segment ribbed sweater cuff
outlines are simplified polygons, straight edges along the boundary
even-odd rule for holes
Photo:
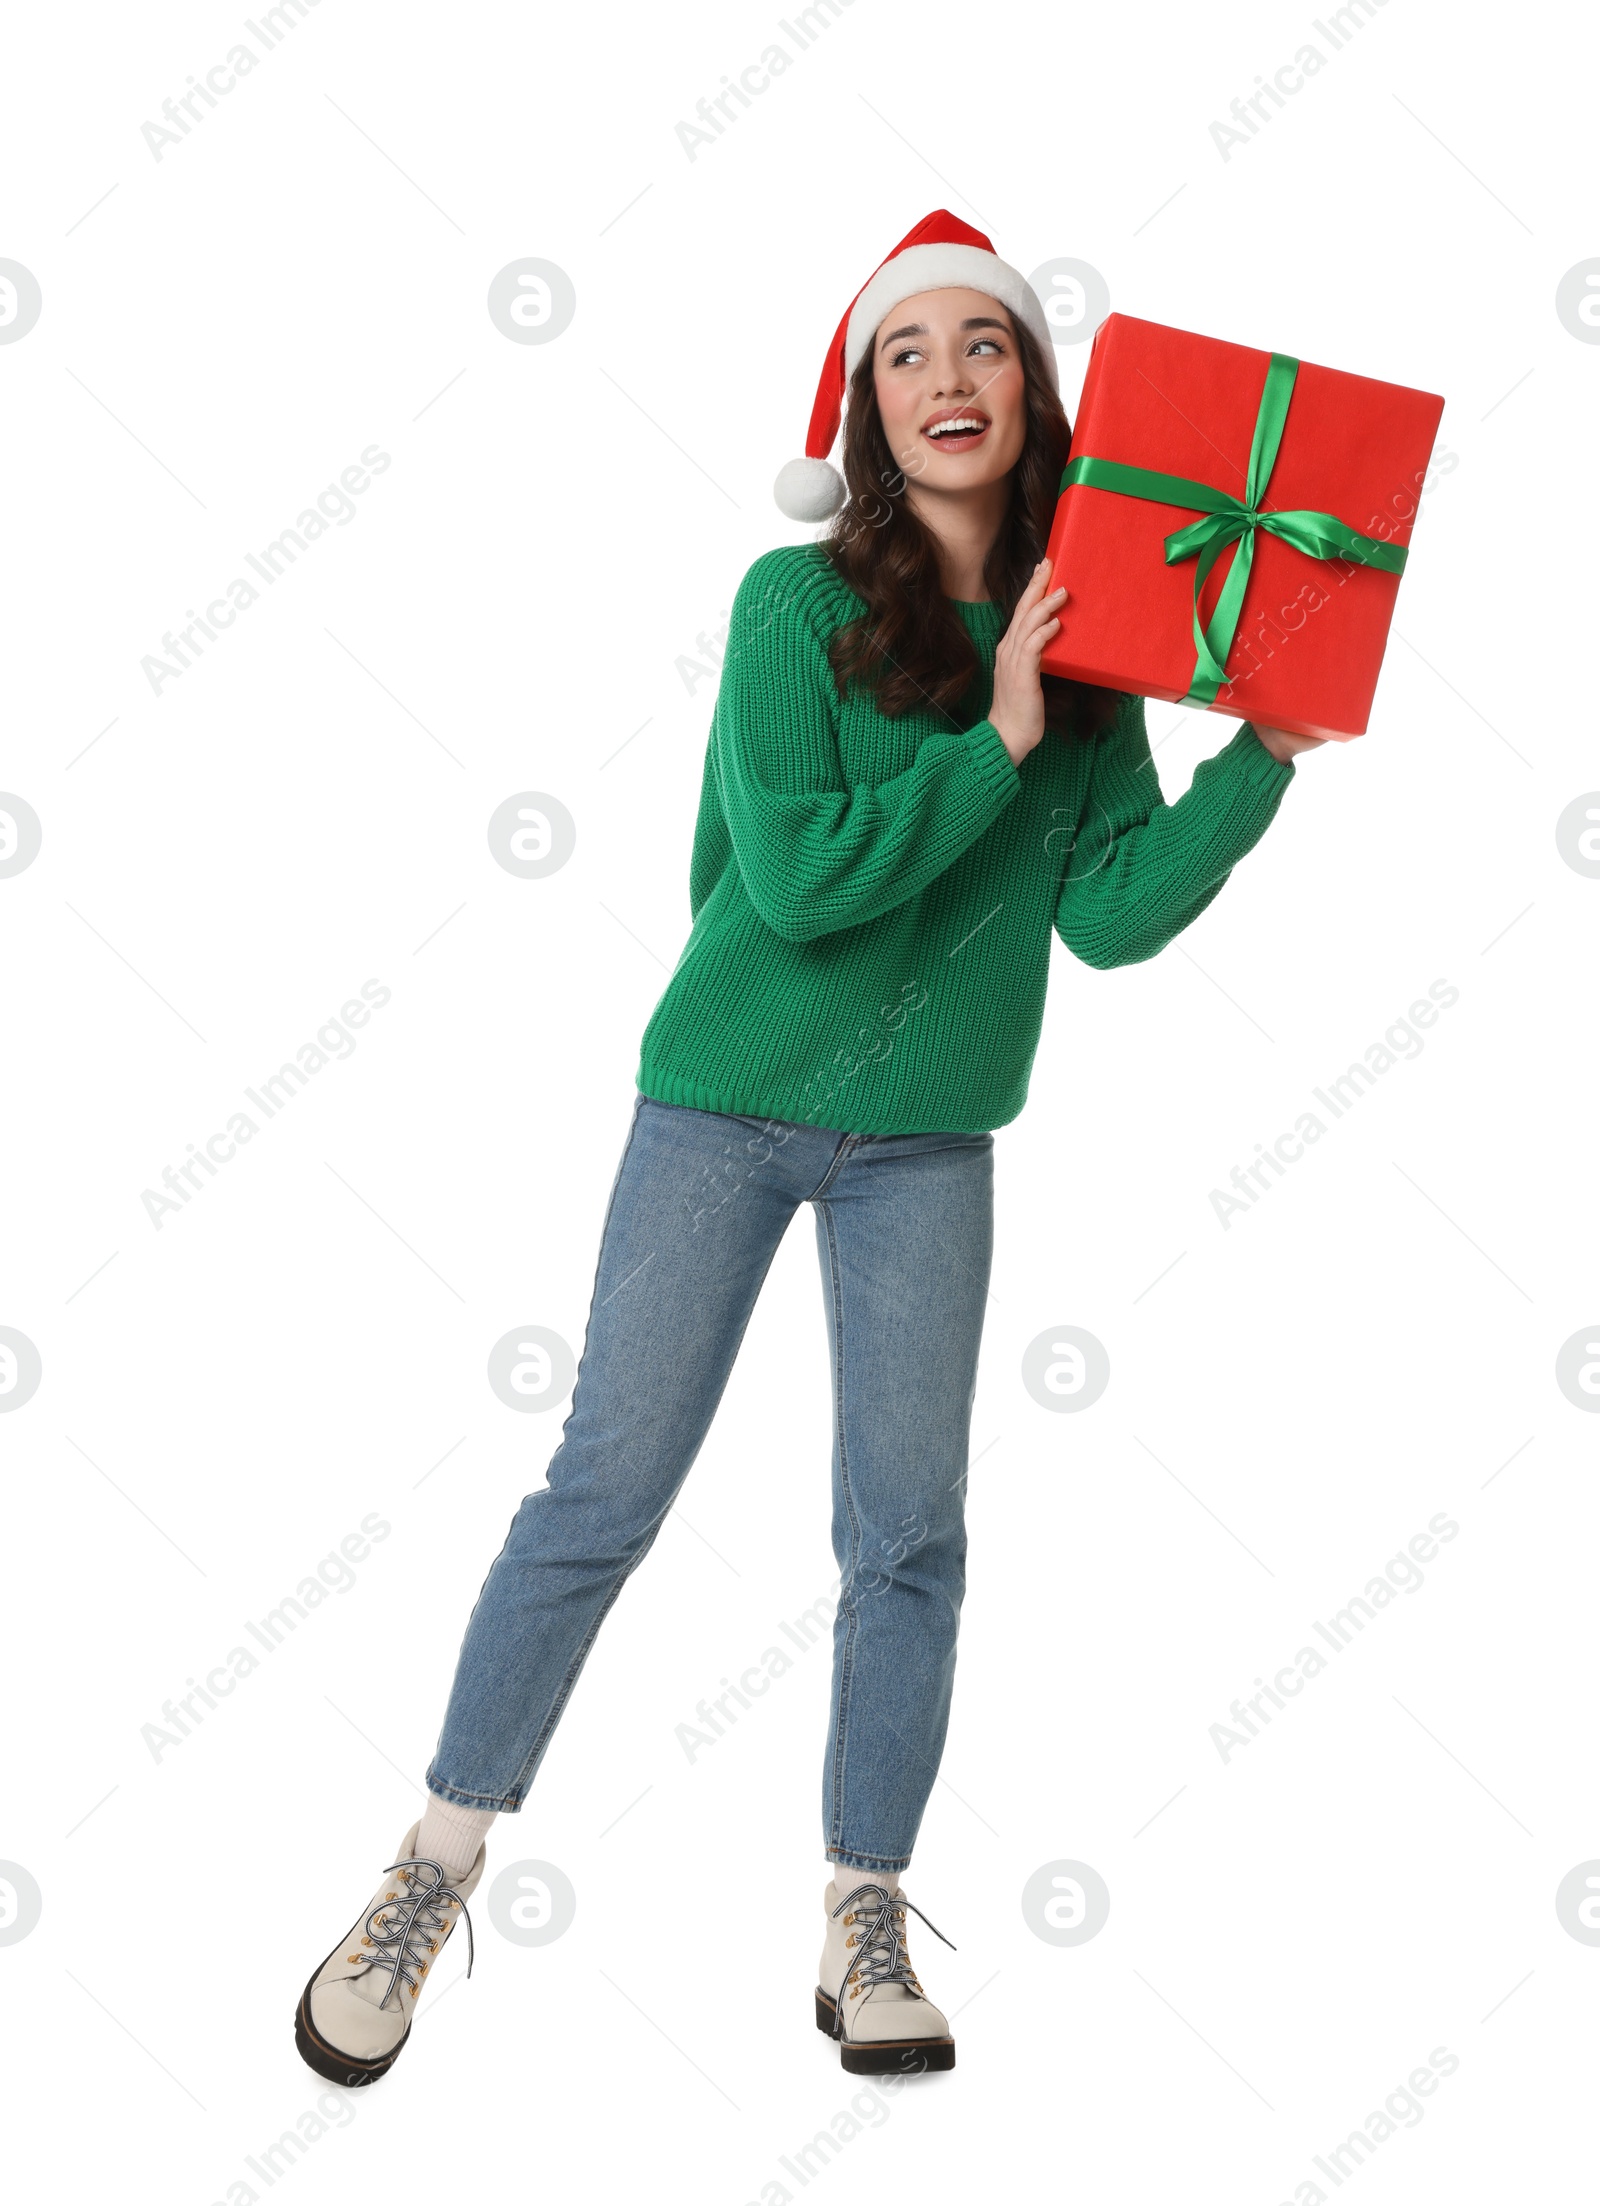
[[[1227,745],[1216,756],[1230,760],[1245,781],[1265,793],[1278,792],[1294,777],[1295,769],[1293,761],[1279,762],[1267,749],[1252,724],[1243,722]]]
[[[973,748],[973,759],[986,786],[991,793],[1009,795],[1021,786],[1019,773],[993,723],[986,719],[976,724],[969,732]]]

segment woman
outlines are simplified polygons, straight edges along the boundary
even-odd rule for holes
[[[705,766],[689,876],[693,931],[643,1036],[631,1128],[610,1195],[579,1376],[547,1486],[524,1500],[470,1618],[419,1823],[406,1834],[369,1907],[308,1983],[296,2017],[300,2051],[323,2076],[369,2083],[399,2057],[428,1968],[483,1873],[485,1832],[497,1813],[519,1811],[603,1618],[651,1544],[705,1437],[778,1242],[802,1202],[814,1208],[834,1380],[833,1539],[840,1572],[822,1808],[829,1881],[815,2016],[854,2073],[952,2067],[952,2034],[909,1961],[901,1884],[945,1741],[964,1577],[967,1441],[992,1250],[992,1131],[1022,1110],[1042,1014],[1053,934],[1097,968],[1151,958],[1206,907],[1273,817],[1305,739],[1245,724],[1169,807],[1152,768],[1140,700],[1041,679],[1040,657],[1063,607],[1041,559],[1069,437],[1040,302],[976,230],[938,213],[905,238],[851,304],[830,350],[803,459],[779,475],[778,500],[793,519],[835,519],[826,541],[762,556],[739,588]],[[848,378],[843,485],[826,466]]]

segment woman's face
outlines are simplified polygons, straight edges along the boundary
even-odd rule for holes
[[[979,291],[952,287],[928,291],[905,300],[887,316],[874,337],[874,384],[883,428],[892,455],[910,481],[926,491],[947,494],[970,492],[1007,476],[1020,457],[1026,434],[1024,373],[1010,314],[997,300]]]

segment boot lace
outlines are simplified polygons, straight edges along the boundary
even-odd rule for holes
[[[359,1946],[346,1957],[364,1972],[374,1968],[388,1970],[392,1979],[379,2005],[380,2012],[404,1989],[415,2000],[432,1956],[439,1948],[457,1907],[466,1921],[469,1944],[468,1977],[474,1960],[472,1924],[463,1898],[449,1883],[444,1866],[434,1861],[412,1858],[389,1866],[385,1874],[398,1874],[402,1890],[381,1900],[366,1919]]]
[[[953,1951],[955,1945],[902,1893],[891,1898],[883,1887],[869,1882],[856,1886],[829,1912],[836,1917],[848,1908],[844,1923],[866,1926],[846,1942],[859,1947],[839,1985],[835,2001],[834,2036],[843,2035],[843,2002],[852,1975],[859,1979],[850,1997],[890,1984],[904,1985],[914,1996],[926,1999],[904,1945],[904,1919],[908,1908]]]

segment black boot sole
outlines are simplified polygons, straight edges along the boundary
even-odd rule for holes
[[[315,2031],[310,2018],[310,1994],[326,1960],[309,1980],[301,1996],[295,2015],[295,2042],[301,2057],[311,2069],[326,2080],[346,2088],[360,2087],[378,2080],[392,2067],[409,2040],[410,2025],[398,2045],[387,2055],[377,2060],[364,2060],[328,2045]]]
[[[847,2073],[868,2075],[891,2074],[916,2074],[954,2069],[956,2048],[952,2037],[938,2038],[922,2038],[853,2044],[839,2038],[841,2066]],[[815,2018],[818,2029],[831,2037],[836,2037],[836,2002],[819,1988],[815,1992]]]

